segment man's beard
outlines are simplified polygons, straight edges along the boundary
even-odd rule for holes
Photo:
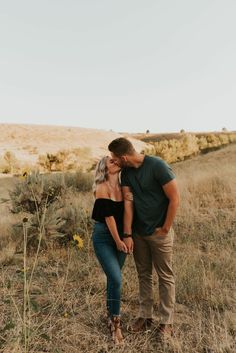
[[[131,165],[128,161],[124,161],[123,163],[122,161],[122,168],[131,167]]]

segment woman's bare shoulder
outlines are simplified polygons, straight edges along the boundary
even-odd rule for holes
[[[109,191],[107,184],[104,181],[103,183],[97,184],[95,192],[96,198],[110,198]]]

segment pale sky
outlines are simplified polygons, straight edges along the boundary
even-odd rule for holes
[[[142,132],[148,129],[152,132],[173,132],[182,129],[186,131],[220,131],[223,127],[236,131],[236,0],[230,0],[53,0],[0,0],[0,123],[28,123],[75,126],[104,129],[117,131]]]

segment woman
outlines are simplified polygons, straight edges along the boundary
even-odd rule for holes
[[[110,157],[106,156],[101,159],[98,163],[95,172],[94,193],[95,197],[95,201],[92,214],[92,217],[95,221],[92,237],[95,253],[104,271],[107,278],[107,289],[106,293],[107,301],[106,301],[108,317],[108,326],[111,332],[113,341],[117,344],[123,343],[123,338],[120,325],[120,311],[121,281],[121,270],[124,264],[127,252],[127,248],[122,239],[123,229],[123,219],[124,205],[122,193],[119,181],[119,177],[120,167],[116,165]]]

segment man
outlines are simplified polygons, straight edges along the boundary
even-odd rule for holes
[[[124,240],[130,253],[134,252],[134,258],[138,274],[139,284],[139,301],[140,305],[139,316],[130,328],[132,332],[139,332],[148,328],[152,325],[153,305],[152,272],[153,265],[158,275],[159,281],[159,295],[160,303],[159,308],[160,318],[159,333],[164,335],[173,333],[172,329],[175,298],[175,285],[172,267],[173,243],[174,232],[172,226],[179,203],[179,194],[174,174],[171,169],[161,158],[157,157],[144,155],[136,151],[130,141],[124,138],[117,138],[110,143],[108,148],[114,161],[122,168],[121,179],[122,190],[124,194],[132,192],[133,196],[133,203],[125,198],[124,229],[125,236]]]

